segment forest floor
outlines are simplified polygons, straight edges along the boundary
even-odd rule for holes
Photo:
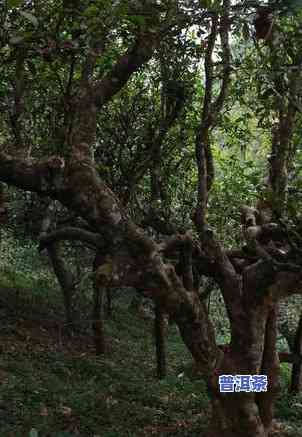
[[[168,376],[159,382],[155,374],[155,357],[152,320],[144,320],[129,310],[129,302],[123,295],[116,298],[112,317],[106,321],[106,330],[108,350],[104,356],[95,356],[88,320],[81,320],[81,328],[78,334],[71,336],[64,333],[64,316],[57,292],[49,290],[33,292],[29,289],[18,290],[1,286],[0,304],[0,437],[134,437],[155,436],[172,437],[201,436],[210,414],[209,402],[203,381],[190,378],[190,357],[181,341],[175,325],[168,328],[167,345]],[[302,437],[302,397],[290,399],[284,389],[279,401],[277,414],[284,424],[274,436]],[[282,383],[287,384],[288,372],[285,368]],[[82,314],[89,314],[87,305]]]
[[[183,370],[190,362],[190,357],[180,340],[175,326],[169,327],[168,340],[168,376],[160,382],[156,377],[154,345],[151,320],[144,320],[129,310],[128,305],[123,298],[115,300],[112,318],[106,321],[108,352],[103,356],[95,356],[91,335],[84,322],[81,333],[71,336],[64,333],[64,319],[61,306],[56,307],[53,297],[48,294],[32,294],[30,290],[17,291],[9,288],[1,288],[0,300],[0,437],[7,437],[72,437],[175,436],[200,435],[209,414],[208,400],[203,382],[190,380]]]

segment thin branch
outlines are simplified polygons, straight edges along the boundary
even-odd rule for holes
[[[132,47],[123,55],[118,60],[106,77],[100,80],[93,86],[92,93],[94,97],[95,105],[100,108],[111,99],[113,95],[120,91],[127,82],[132,74],[150,60],[158,43],[158,35],[155,33],[146,33],[139,36]]]
[[[102,238],[99,234],[96,234],[80,228],[70,227],[65,227],[52,232],[47,234],[40,237],[40,242],[39,249],[42,250],[49,245],[50,245],[57,241],[63,240],[76,241],[80,241],[87,244],[99,249],[103,249],[105,247],[104,242]]]

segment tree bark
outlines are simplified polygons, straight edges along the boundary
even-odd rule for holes
[[[166,353],[165,329],[164,314],[159,305],[155,303],[155,316],[154,325],[155,341],[156,347],[157,369],[157,375],[159,379],[165,378],[167,374]]]
[[[276,303],[270,311],[267,319],[265,331],[265,337],[264,350],[262,360],[262,367],[261,374],[267,375],[269,391],[261,393],[257,396],[257,403],[264,428],[269,430],[273,419],[273,408],[274,402],[279,390],[279,358],[276,346],[277,338],[277,307]]]
[[[56,243],[48,246],[47,251],[51,261],[55,274],[63,292],[65,312],[66,316],[67,328],[69,330],[74,330],[73,304],[73,300],[75,292],[75,282],[72,274],[66,269],[63,261],[59,254],[58,248]]]
[[[290,391],[292,393],[298,393],[301,391],[302,377],[302,360],[297,361],[299,362],[294,362],[292,368]],[[302,314],[300,317],[298,326],[295,335],[294,343],[292,352],[296,355],[301,357],[302,353]]]
[[[103,286],[97,281],[96,276],[94,276],[93,281],[93,299],[92,322],[92,327],[94,338],[95,350],[97,355],[104,354],[106,351],[106,342],[104,326],[104,300],[107,288]],[[100,265],[105,261],[105,254],[100,251],[96,255],[93,265],[93,271],[95,272]]]
[[[63,293],[67,328],[68,331],[72,331],[74,328],[73,302],[75,291],[75,281],[73,275],[66,267],[64,261],[60,255],[59,244],[56,240],[51,239],[47,240],[48,233],[50,229],[55,211],[55,202],[49,202],[48,206],[41,225],[40,245],[39,249],[41,250],[45,247],[51,262],[53,269]],[[44,246],[42,245],[41,241],[44,241]]]
[[[105,288],[101,287],[94,283],[94,299],[92,315],[92,327],[94,335],[95,350],[97,355],[104,354],[106,351],[106,344],[104,328],[104,300]]]

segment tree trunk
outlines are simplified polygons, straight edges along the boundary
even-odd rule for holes
[[[106,315],[107,317],[111,317],[112,315],[112,290],[110,288],[106,288]]]
[[[295,393],[299,393],[301,389],[302,377],[302,363],[300,359],[298,362],[294,362],[292,368],[292,374],[291,379],[290,392]],[[299,320],[299,322],[295,335],[294,343],[292,353],[301,356],[302,352],[302,313]]]
[[[255,401],[255,393],[227,393],[218,397],[214,396],[212,399],[212,423],[210,428],[203,437],[266,437],[267,433],[264,428],[256,402]]]
[[[164,314],[160,307],[160,305],[156,303],[155,306],[155,315],[154,326],[155,340],[156,348],[157,370],[157,375],[159,379],[165,378],[167,373],[166,358],[166,353],[165,330],[165,325]]]
[[[71,273],[66,269],[63,261],[59,254],[59,250],[56,244],[52,244],[47,247],[47,251],[49,256],[56,276],[63,292],[65,312],[66,317],[67,329],[72,331],[74,328],[73,305],[73,299],[75,291],[75,287],[73,277]]]
[[[258,289],[258,293],[251,298],[251,288],[252,282],[245,280],[242,292],[242,297],[232,309],[231,326],[232,337],[229,347],[224,349],[224,356],[222,362],[217,367],[214,375],[208,379],[209,388],[212,399],[212,425],[206,437],[223,437],[227,436],[238,437],[267,437],[272,426],[274,401],[279,387],[278,382],[279,360],[276,348],[277,329],[276,324],[276,303],[264,296],[262,291]],[[234,392],[220,393],[219,380],[220,375],[252,375],[267,375],[267,391],[255,392],[252,386],[249,391],[236,391],[237,387],[235,385]]]
[[[259,393],[257,397],[257,401],[261,418],[265,428],[269,429],[272,423],[273,417],[273,410],[274,402],[279,390],[279,358],[276,346],[277,338],[277,305],[275,305],[270,312],[267,319],[265,335],[265,343],[262,361],[262,367],[261,374],[267,375],[268,383],[268,392]]]
[[[95,349],[97,355],[104,354],[106,351],[106,345],[104,329],[104,295],[106,291],[105,287],[100,287],[94,283],[94,298],[92,316],[92,328],[94,336]]]

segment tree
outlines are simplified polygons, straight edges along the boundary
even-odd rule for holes
[[[169,314],[179,327],[180,334],[207,382],[213,406],[213,422],[207,436],[236,436],[265,437],[271,428],[273,416],[273,402],[277,392],[279,359],[276,347],[276,305],[280,298],[299,291],[301,280],[300,236],[294,227],[283,222],[286,204],[286,172],[293,159],[292,141],[299,102],[292,96],[299,95],[299,72],[290,73],[286,93],[280,95],[280,77],[273,77],[273,98],[268,111],[275,121],[272,139],[272,156],[265,202],[254,207],[242,206],[242,220],[246,245],[240,249],[226,250],[208,224],[207,206],[214,177],[211,135],[218,123],[229,92],[232,68],[229,35],[236,22],[229,0],[223,0],[203,9],[193,1],[191,10],[180,2],[77,2],[39,6],[29,2],[18,9],[11,3],[5,11],[7,22],[2,48],[6,57],[2,73],[4,77],[7,113],[13,108],[14,118],[6,118],[7,134],[6,152],[0,153],[0,181],[57,200],[84,220],[86,228],[64,228],[47,235],[43,243],[50,246],[60,240],[77,237],[102,253],[102,261],[95,274],[95,281],[99,288],[128,285],[150,294],[160,308]],[[154,238],[137,226],[125,204],[100,176],[96,168],[92,151],[96,141],[98,114],[105,106],[152,57],[164,38],[176,38],[196,22],[202,23],[201,29],[209,32],[203,49],[205,81],[201,103],[202,107],[196,129],[197,200],[194,215],[195,230],[166,234],[164,239]],[[231,343],[223,348],[216,343],[213,326],[198,287],[199,279],[204,276],[213,278],[221,290],[231,326]],[[268,392],[251,392],[220,393],[218,375],[268,375]],[[151,193],[157,201],[163,194],[159,181],[162,147],[150,156]],[[171,107],[165,98],[160,128],[162,133],[175,121],[176,101]],[[284,18],[280,17],[280,28],[295,37],[299,18]],[[290,54],[292,72],[296,64],[297,42]],[[12,91],[8,81],[14,71],[17,82]],[[49,110],[54,121],[44,130]],[[40,84],[46,89],[46,99],[40,96]],[[163,71],[162,84],[167,86],[167,71]],[[177,259],[178,269],[169,259]],[[274,45],[269,53],[275,59]],[[8,154],[9,150],[18,151],[18,155]],[[56,155],[46,158],[48,150]],[[24,138],[31,138],[31,148]],[[25,158],[29,154],[39,159]],[[32,121],[38,121],[33,129]],[[156,237],[165,234],[162,230]]]

